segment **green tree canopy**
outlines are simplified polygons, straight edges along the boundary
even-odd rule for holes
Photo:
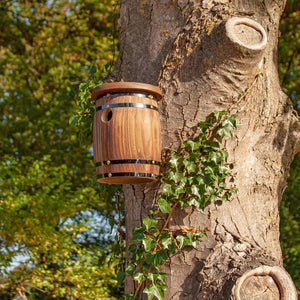
[[[95,173],[90,145],[80,143],[75,128],[69,125],[69,119],[74,113],[76,103],[75,99],[79,83],[87,80],[94,66],[103,67],[114,60],[115,42],[114,26],[116,20],[115,1],[78,0],[72,1],[57,0],[47,1],[1,1],[0,6],[0,121],[0,254],[1,271],[3,276],[15,255],[26,255],[30,272],[23,269],[15,272],[1,284],[5,295],[12,297],[19,292],[33,296],[34,290],[41,295],[65,299],[98,299],[111,296],[111,287],[117,286],[112,266],[108,266],[109,240],[107,219],[114,219],[114,194],[119,187],[107,187],[96,183]],[[93,232],[88,217],[97,215],[93,225]]]

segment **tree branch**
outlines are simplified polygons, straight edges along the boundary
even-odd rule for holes
[[[242,295],[242,288],[243,284],[247,284],[246,280],[251,277],[260,276],[269,276],[273,278],[280,292],[280,300],[297,300],[297,292],[293,282],[289,274],[282,268],[277,266],[272,266],[274,267],[264,265],[249,271],[243,274],[237,281],[235,285],[232,290],[231,300],[245,300]]]

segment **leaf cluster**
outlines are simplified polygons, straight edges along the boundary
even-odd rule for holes
[[[91,97],[91,90],[97,86],[104,83],[106,77],[109,75],[110,71],[111,63],[107,63],[102,70],[97,72],[97,67],[93,66],[90,71],[90,79],[85,82],[80,84],[78,92],[76,95],[76,102],[77,108],[75,112],[68,121],[73,126],[78,127],[79,139],[82,143],[86,143],[91,144],[92,140],[92,129],[94,112],[95,104]],[[100,78],[102,79],[95,79]]]
[[[177,149],[169,148],[165,150],[161,177],[162,187],[162,192],[157,201],[157,211],[151,211],[149,216],[143,219],[143,225],[135,228],[132,238],[133,243],[128,247],[131,254],[131,261],[124,272],[119,273],[117,278],[120,283],[125,279],[126,273],[134,279],[137,284],[137,289],[133,295],[127,295],[127,299],[135,299],[142,290],[148,295],[148,299],[163,299],[166,288],[166,273],[161,272],[161,265],[167,261],[171,255],[175,254],[187,247],[197,247],[206,233],[199,228],[189,228],[181,225],[181,231],[175,234],[168,229],[168,224],[177,206],[183,209],[190,205],[202,211],[207,204],[216,201],[227,201],[235,191],[235,186],[228,187],[231,176],[231,165],[227,162],[228,153],[222,149],[218,140],[228,137],[232,137],[232,132],[236,127],[235,115],[228,115],[225,111],[213,113],[205,122],[201,121],[198,125],[198,131],[192,139],[186,141]]]

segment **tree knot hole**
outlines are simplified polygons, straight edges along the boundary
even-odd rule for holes
[[[235,43],[239,44],[239,45],[252,50],[263,50],[266,45],[267,41],[267,36],[266,32],[262,26],[257,22],[251,19],[247,18],[233,17],[227,21],[226,26],[227,34],[230,39]]]

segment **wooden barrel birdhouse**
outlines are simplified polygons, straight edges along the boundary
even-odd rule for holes
[[[133,184],[150,182],[156,179],[159,173],[161,158],[161,129],[157,101],[162,98],[162,94],[159,88],[149,84],[130,82],[114,82],[101,85],[92,90],[92,99],[95,100],[95,111],[93,127],[93,140],[94,158],[98,180],[100,183],[119,184]]]

